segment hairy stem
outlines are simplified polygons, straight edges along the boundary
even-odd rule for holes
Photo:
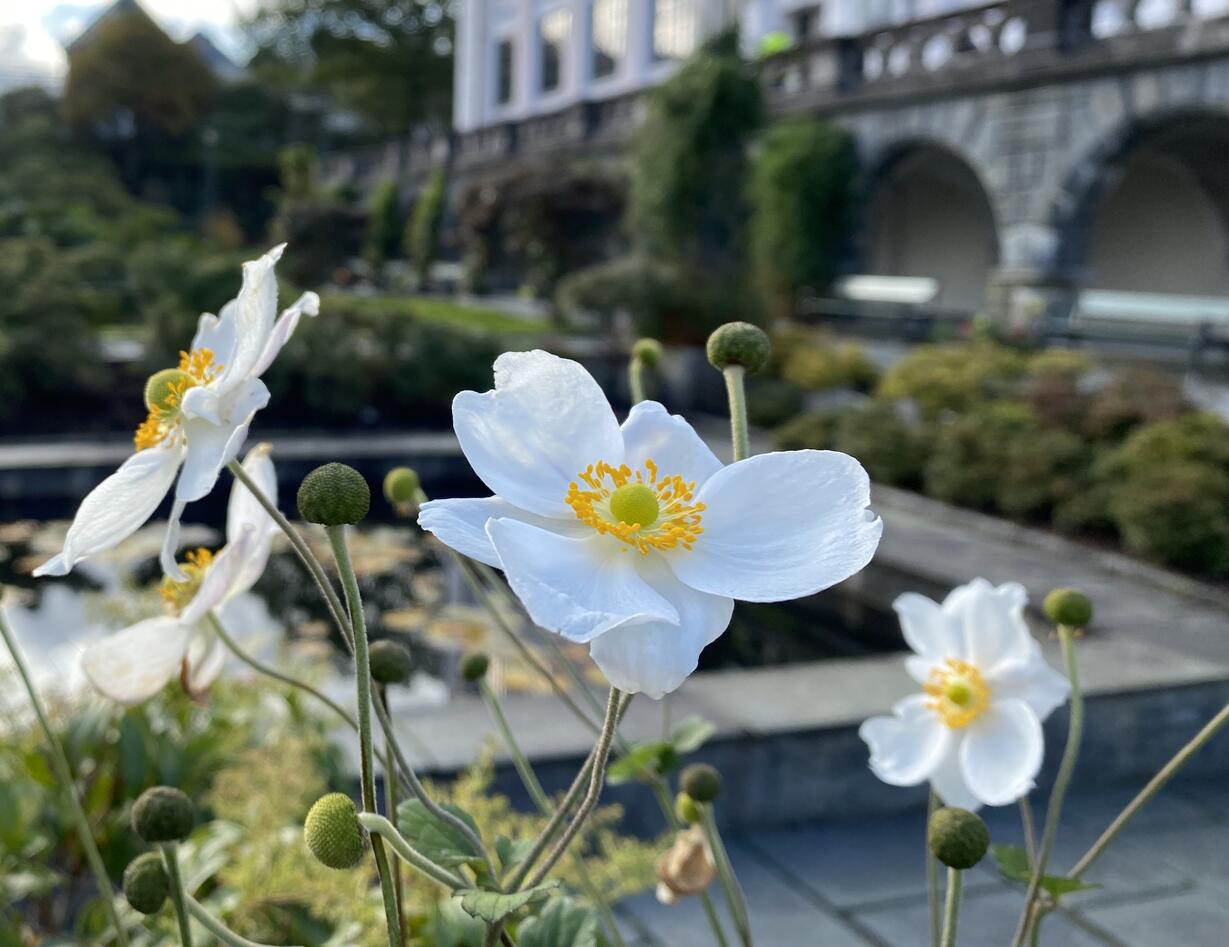
[[[192,947],[192,936],[187,902],[188,894],[185,889],[179,867],[177,845],[173,842],[160,845],[169,883],[169,892],[176,914],[182,947]]]
[[[385,740],[384,771],[386,802],[386,810],[396,819],[398,800],[397,795],[398,781],[392,743]],[[400,861],[394,861],[392,865],[394,891],[399,923],[402,947],[405,947],[407,931],[404,904],[403,879]],[[387,687],[382,684],[376,684],[376,703],[387,715],[388,709]]]
[[[435,863],[414,848],[388,819],[376,813],[364,812],[358,815],[359,822],[369,833],[387,842],[392,850],[407,863],[429,877],[452,890],[467,890],[472,886],[461,876]]]
[[[129,939],[115,907],[115,893],[91,830],[90,825],[77,791],[76,781],[61,744],[54,732],[14,635],[9,626],[2,607],[0,607],[0,633],[11,656],[49,748],[53,770],[67,800],[80,842],[116,935],[116,942],[122,947],[127,947]]]
[[[229,947],[272,947],[265,944],[247,939],[230,930],[225,924],[209,912],[207,908],[190,896],[184,895],[188,912],[194,918],[223,944]]]
[[[718,873],[735,928],[744,947],[752,947],[752,937],[745,897],[737,878],[715,821],[713,810],[711,804],[700,804],[703,828],[714,857]]]
[[[953,868],[949,868],[947,874],[947,887],[941,947],[955,947],[956,943],[959,914],[962,898],[962,872]]]
[[[931,947],[939,947],[941,935],[941,903],[939,885],[938,861],[930,849],[927,835],[931,818],[941,806],[941,799],[932,787],[929,794],[927,821],[927,831],[923,835],[926,866]]]
[[[646,400],[645,365],[641,359],[634,356],[628,362],[628,377],[630,400],[633,405]]]
[[[723,370],[728,396],[733,452],[733,458],[735,462],[745,459],[749,454],[749,437],[744,379],[745,379],[745,367],[738,365],[730,365]]]

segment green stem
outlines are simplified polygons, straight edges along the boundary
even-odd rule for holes
[[[162,843],[161,848],[169,883],[169,891],[177,918],[182,947],[192,947],[192,940],[189,915],[187,905],[188,894],[184,888],[178,860],[177,843]]]
[[[1130,821],[1177,773],[1185,763],[1209,742],[1229,721],[1229,704],[1227,704],[1165,765],[1113,821],[1092,846],[1080,859],[1068,876],[1078,880],[1093,864]]]
[[[1036,864],[1037,856],[1037,846],[1034,820],[1030,797],[1026,795],[1021,797],[1018,803],[1021,818],[1022,828],[1029,865],[1032,866]]]
[[[955,947],[957,936],[957,928],[962,897],[962,872],[953,868],[949,868],[947,874],[947,888],[942,939],[940,947]]]
[[[209,912],[207,908],[189,895],[184,895],[188,912],[193,917],[222,943],[228,947],[272,947],[263,943],[249,940],[233,932],[222,922]]]
[[[350,651],[354,651],[353,633],[345,617],[345,612],[334,588],[323,567],[301,535],[247,473],[237,459],[227,466],[233,476],[243,484],[275,522],[290,542],[295,552],[313,579]]]
[[[54,732],[15,638],[0,606],[0,633],[16,667],[50,750],[51,759],[56,778],[69,805],[78,836],[116,935],[116,940],[120,947],[125,947],[129,944],[127,933],[115,908],[115,893],[91,830],[88,819],[77,793],[76,782],[61,744]]]
[[[480,691],[513,762],[523,785],[540,812],[549,819],[555,812],[529,761],[519,746],[507,721],[496,695],[484,679],[480,684]],[[612,912],[581,859],[577,858],[575,867],[580,885],[591,902],[601,915],[612,943],[620,947],[626,947],[626,942],[622,936]]]
[[[378,814],[370,812],[363,812],[358,815],[359,822],[373,837],[373,844],[378,840],[374,837],[387,841],[392,850],[408,864],[439,883],[455,891],[468,889],[472,886],[462,877],[435,863],[414,848],[388,819]]]
[[[745,459],[749,454],[749,439],[744,379],[746,370],[740,365],[729,365],[723,371],[726,384],[729,406],[733,452],[733,458],[735,462]]]
[[[386,740],[385,745],[384,770],[386,802],[386,809],[395,819],[398,811],[398,780],[392,744]],[[395,860],[392,866],[393,874],[393,885],[398,916],[402,947],[404,947],[407,930],[401,864]],[[387,687],[382,684],[376,684],[376,702],[387,715],[388,710]]]
[[[923,837],[926,862],[931,947],[939,947],[941,935],[941,909],[939,883],[938,861],[930,850],[927,833],[923,833]],[[927,818],[927,829],[935,813],[942,805],[936,790],[930,788]]]
[[[335,712],[351,729],[357,731],[358,723],[351,714],[322,692],[305,682],[298,680],[259,661],[244,650],[229,634],[216,614],[211,611],[206,613],[206,618],[213,631],[228,649],[240,660],[258,673],[306,693],[315,698]]]
[[[326,532],[330,541],[350,612],[350,624],[353,635],[356,670],[360,756],[360,779],[363,810],[368,813],[378,813],[374,785],[374,760],[371,721],[372,708],[370,666],[364,613],[358,584],[348,550],[344,526],[327,526]],[[401,940],[399,920],[389,863],[380,838],[372,838],[372,849],[378,872],[383,897],[388,929],[388,937],[391,947],[400,947]]]
[[[717,870],[735,928],[744,947],[752,947],[752,938],[746,902],[715,820],[712,806],[708,804],[700,804],[703,829],[715,859]]]
[[[633,406],[647,399],[645,380],[645,366],[641,359],[633,357],[629,360],[628,369],[628,377],[630,398]]]
[[[1079,753],[1083,724],[1083,697],[1080,685],[1073,629],[1059,624],[1057,629],[1071,690],[1069,725],[1066,744],[1048,806],[1041,843],[1026,896],[1025,906],[1013,942],[1013,947],[1022,947],[1035,917],[1035,909],[1043,880],[1056,838],[1065,796],[1074,772]]]

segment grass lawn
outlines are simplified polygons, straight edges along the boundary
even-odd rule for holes
[[[352,310],[391,317],[407,317],[423,323],[478,330],[500,334],[538,334],[556,329],[546,320],[512,315],[497,309],[436,297],[406,295],[365,297],[346,295],[337,298],[338,304]],[[326,311],[330,300],[327,296],[322,302],[322,311]]]

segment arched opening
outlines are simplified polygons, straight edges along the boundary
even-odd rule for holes
[[[1229,161],[1229,117],[1187,114],[1134,132],[1110,159],[1088,199],[1083,275],[1088,288],[1202,296],[1229,295]]]
[[[987,280],[998,259],[997,230],[990,202],[978,176],[964,160],[942,147],[921,143],[898,152],[873,179],[867,211],[866,258],[868,272],[878,275],[928,277],[938,281],[938,294],[933,303],[936,308],[967,313],[979,312],[985,300]]]

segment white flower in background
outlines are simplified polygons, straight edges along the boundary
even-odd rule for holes
[[[180,677],[188,694],[199,695],[216,679],[225,661],[225,650],[215,634],[201,623],[208,612],[223,609],[229,602],[251,589],[264,571],[277,527],[254,496],[236,479],[229,499],[225,546],[215,555],[205,548],[189,552],[183,568],[185,580],[164,577],[159,590],[169,610],[167,615],[146,619],[88,646],[82,654],[82,666],[89,681],[106,697],[126,703],[138,703],[156,694],[170,681]],[[276,502],[277,481],[267,445],[261,444],[250,450],[242,465],[266,496]]]
[[[868,511],[869,480],[856,460],[840,453],[810,450],[764,454],[724,467],[689,424],[654,401],[639,403],[621,427],[600,387],[579,364],[539,351],[503,354],[495,363],[495,390],[484,393],[462,392],[453,401],[454,428],[466,458],[495,497],[432,501],[423,506],[418,522],[458,552],[501,569],[536,623],[573,641],[590,644],[592,657],[614,687],[658,698],[676,688],[695,670],[701,650],[728,627],[735,598],[765,603],[813,594],[860,571],[875,553],[883,524]]]
[[[905,660],[908,673],[922,685],[923,692],[897,702],[891,715],[865,720],[859,732],[870,748],[872,769],[883,782],[907,787],[928,781],[947,805],[973,810],[1012,803],[1031,790],[1043,760],[1042,721],[1067,700],[1070,683],[1045,661],[1023,618],[1028,593],[1017,583],[994,586],[980,578],[954,590],[941,605],[915,593],[905,593],[894,602],[906,642],[916,654]]]
[[[277,285],[274,269],[284,245],[243,266],[243,282],[238,297],[222,308],[220,315],[202,314],[190,351],[183,353],[178,367],[158,372],[147,381],[145,396],[149,414],[134,436],[135,453],[85,497],[66,535],[62,551],[33,571],[35,576],[68,574],[79,561],[111,548],[137,530],[157,509],[179,475],[161,558],[165,573],[182,581],[188,577],[175,562],[180,517],[186,504],[204,497],[212,490],[222,469],[238,455],[255,413],[267,404],[270,393],[260,378],[292,335],[302,315],[318,313],[319,296],[308,292],[277,318]]]

